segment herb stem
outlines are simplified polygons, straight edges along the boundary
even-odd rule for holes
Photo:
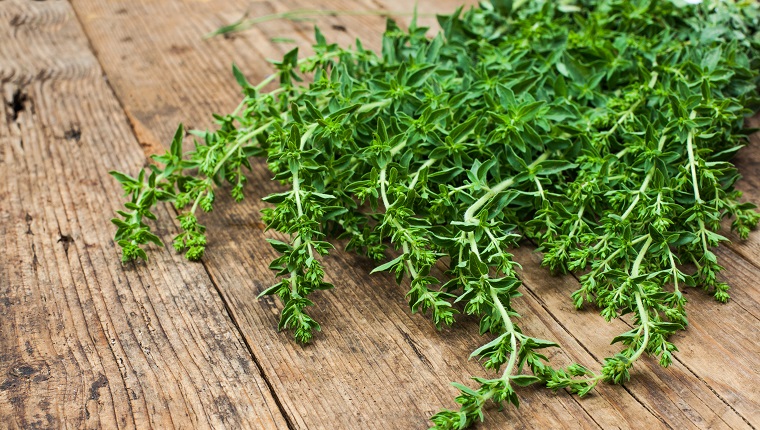
[[[278,73],[273,73],[269,75],[258,84],[253,88],[258,92],[259,91],[260,91],[269,84],[280,76],[280,72],[276,72]]]
[[[408,187],[409,189],[413,189],[415,186],[419,178],[421,171],[433,165],[437,160],[429,159],[416,171]]]
[[[263,125],[251,131],[237,140],[244,143],[250,140],[263,132],[272,125],[276,121],[272,120],[267,122]]]
[[[534,183],[535,181],[540,197],[541,195],[542,200],[546,200],[546,198],[544,190],[540,181],[537,176],[534,176]]]
[[[435,14],[429,14],[404,11],[386,11],[364,10],[337,10],[315,9],[297,9],[288,11],[260,16],[246,19],[247,13],[238,21],[224,26],[205,35],[204,38],[207,39],[218,35],[239,32],[243,31],[265,22],[282,19],[299,20],[304,20],[319,16],[366,16],[364,15],[385,17],[398,16],[406,16],[413,15],[426,17],[427,16],[435,16]]]
[[[695,200],[698,204],[702,204],[702,200],[699,191],[695,157],[693,144],[694,134],[693,130],[689,130],[687,137],[687,150],[689,159],[689,163],[692,179],[692,183]]]
[[[620,247],[607,257],[601,263],[598,267],[600,269],[606,265],[625,248]],[[649,234],[638,238],[630,242],[631,246],[635,245],[649,238]],[[593,248],[595,249],[607,240],[611,236],[608,234]],[[593,273],[599,272],[596,269]]]
[[[491,243],[497,251],[499,248],[499,244],[496,238],[493,234],[491,230],[491,229],[486,227],[485,229],[484,229],[486,233],[491,241]]]
[[[510,345],[511,349],[510,353],[510,357],[501,378],[509,385],[509,379],[517,359],[517,335],[515,331],[514,326],[510,318],[508,313],[499,298],[495,288],[490,288],[490,295],[502,319],[505,330],[510,336]]]
[[[671,267],[675,292],[679,292],[678,279],[678,271],[674,258],[673,254],[669,247],[668,246],[667,250]]]
[[[300,144],[300,148],[299,146],[300,151],[303,151],[308,140],[313,134],[319,124],[318,123],[314,123],[310,125],[309,125],[304,133],[301,137]]]
[[[293,193],[295,197],[297,210],[297,215],[299,220],[303,217],[304,213],[301,198],[300,180],[299,175],[299,171],[297,168],[293,174],[292,183]],[[300,151],[304,150],[306,144],[319,123],[315,123],[310,125],[301,137],[300,146]],[[311,242],[307,240],[306,243],[309,255],[313,258],[313,248]],[[301,239],[300,234],[296,240],[300,243]]]
[[[299,173],[297,169],[293,174],[292,182],[292,186],[293,190],[292,192],[295,198],[297,210],[297,215],[299,219],[303,216],[303,211],[302,207],[300,186]]]
[[[649,332],[649,318],[648,311],[644,306],[642,296],[641,287],[637,286],[634,295],[640,320],[640,324],[643,329],[643,338],[641,346],[639,348],[629,360],[632,362],[639,358],[641,354],[645,351],[648,345],[650,333]],[[649,236],[639,252],[632,268],[631,275],[632,279],[638,277],[642,262],[653,240],[650,234]]]
[[[585,211],[585,206],[581,206],[581,207],[577,214],[576,215],[576,220],[568,235],[568,239],[574,237],[575,233],[580,226],[583,220],[583,215]]]
[[[487,192],[482,196],[465,211],[464,218],[464,222],[472,222],[475,218],[475,213],[492,198],[502,191],[511,186],[515,181],[515,177],[510,177],[489,188]],[[528,166],[528,170],[532,169],[537,165],[546,160],[549,156],[549,152],[545,152],[535,160]]]
[[[703,201],[700,194],[697,173],[696,160],[693,142],[694,138],[694,133],[693,129],[690,129],[687,136],[687,150],[689,159],[689,163],[692,179],[692,184],[695,201],[699,208],[702,205]],[[698,219],[699,233],[701,239],[703,250],[706,254],[709,250],[709,247],[706,236],[706,230],[704,220],[701,215]],[[690,118],[692,119],[696,117],[696,111],[691,111]]]
[[[649,171],[633,200],[633,201],[625,212],[621,217],[622,220],[625,220],[631,213],[639,201],[641,196],[648,188],[650,182],[656,169],[652,167]],[[663,134],[658,143],[658,151],[662,151],[664,144],[666,140],[666,136],[667,135]]]
[[[634,103],[630,108],[623,112],[614,125],[607,131],[601,135],[605,138],[611,136],[617,129],[621,125],[625,122],[628,118],[638,107],[642,103],[643,99],[640,99]]]
[[[381,198],[387,211],[391,206],[387,196],[386,187],[387,168],[382,168],[379,175],[379,179],[381,190]],[[408,256],[411,256],[410,249],[408,242],[412,240],[406,231],[394,217],[392,219],[392,223],[397,230],[402,233],[406,240],[401,240],[401,244],[403,253]],[[409,271],[410,276],[413,280],[420,276],[409,258],[405,262]]]
[[[619,126],[625,122],[631,114],[633,114],[638,107],[642,104],[645,99],[641,98],[634,103],[630,108],[623,112],[623,113],[618,120],[613,126],[612,128],[603,134],[603,137],[607,137],[613,134]],[[653,72],[648,85],[649,89],[653,88],[656,83],[658,78],[658,72]],[[617,157],[620,158],[620,156]]]
[[[379,179],[381,190],[381,197],[387,212],[391,205],[388,199],[386,191],[386,168],[381,168],[379,175]]]
[[[510,337],[510,357],[501,378],[509,386],[509,379],[517,359],[517,334],[508,312],[499,298],[497,290],[493,287],[489,287],[490,296],[501,317],[505,331]],[[478,260],[482,261],[475,237],[473,232],[468,232],[469,241],[472,252],[477,256]]]
[[[203,196],[203,191],[200,191],[196,197],[196,198],[192,207],[191,208],[190,212],[194,214],[200,201],[202,196]]]

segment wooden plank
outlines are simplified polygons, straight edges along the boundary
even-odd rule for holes
[[[744,200],[752,202],[760,206],[760,134],[756,134],[750,137],[749,145],[738,152],[735,162],[744,178],[737,183],[737,188],[743,191],[744,195]],[[760,272],[760,234],[751,234],[747,240],[742,241],[734,233],[728,233],[728,237],[734,242],[731,246],[732,249],[741,255],[750,262]],[[752,127],[760,127],[760,116],[756,116],[748,121],[748,125]]]
[[[760,378],[760,344],[756,341],[760,333],[760,232],[753,232],[747,240],[742,240],[735,234],[725,231],[732,243],[714,250],[724,268],[721,279],[732,286],[730,303],[721,304],[699,289],[688,289],[683,292],[688,295],[687,313],[690,325],[685,332],[676,335],[675,341],[680,351],[674,355],[675,363],[667,370],[660,368],[655,361],[643,361],[636,371],[627,389],[644,394],[637,397],[650,408],[663,414],[668,422],[673,423],[679,409],[698,427],[714,427],[716,417],[732,427],[747,425],[753,427],[760,425],[760,387],[757,383]],[[543,300],[554,317],[598,358],[615,353],[615,348],[604,341],[630,328],[623,320],[605,324],[593,310],[580,314],[574,311],[568,299],[571,292],[578,288],[578,280],[570,276],[557,277],[547,284],[545,271],[537,269],[541,257],[526,247],[515,251],[516,258],[522,262],[531,260],[536,264],[524,265],[523,277],[531,293]],[[744,199],[760,203],[760,134],[754,134],[748,147],[741,150],[734,161],[744,177],[736,186],[745,192]],[[591,331],[587,330],[590,317],[598,318],[601,323]],[[760,126],[760,114],[749,120],[750,126]],[[664,386],[667,396],[657,396]],[[657,397],[657,403],[651,403]]]
[[[441,405],[453,406],[446,382],[484,373],[476,365],[463,360],[479,342],[473,321],[464,320],[459,327],[437,334],[422,317],[409,315],[403,297],[405,290],[387,277],[367,275],[373,265],[360,258],[337,252],[326,262],[330,279],[338,284],[338,290],[315,295],[315,317],[324,322],[324,330],[309,347],[295,346],[286,334],[275,334],[278,304],[269,298],[256,302],[253,297],[273,281],[266,267],[274,253],[264,245],[259,199],[274,189],[262,162],[257,163],[250,178],[247,202],[234,206],[228,197],[220,197],[216,213],[202,219],[209,227],[211,240],[204,263],[214,278],[293,422],[299,427],[423,427],[425,417]],[[292,46],[269,43],[270,36],[290,36],[302,44],[309,40],[310,24],[273,22],[231,38],[202,41],[199,36],[239,17],[248,4],[216,1],[200,3],[110,2],[91,0],[74,3],[124,106],[150,138],[145,146],[156,147],[169,140],[177,121],[200,127],[209,125],[209,112],[231,110],[240,98],[227,69],[231,61],[241,65],[253,82],[270,73],[261,56],[277,57]],[[601,426],[609,427],[748,428],[751,412],[742,414],[732,409],[734,397],[715,395],[705,373],[689,370],[692,362],[679,362],[666,371],[649,362],[638,367],[637,378],[627,388],[601,387],[600,394],[580,401],[526,389],[520,415],[511,410],[489,423],[496,428],[510,421],[525,427]],[[600,329],[593,315],[574,312],[566,295],[578,286],[571,277],[562,281],[568,288],[560,292],[525,248],[521,258],[526,264],[526,281],[532,293],[519,302],[526,332],[559,340],[566,349],[552,358],[561,364],[571,358],[592,366],[615,349],[606,345],[614,335],[625,330],[622,321]],[[357,34],[371,46],[377,47],[384,20],[375,17],[337,18],[319,21],[329,39],[348,45]],[[302,7],[352,8],[353,2],[328,1],[310,2],[258,2],[251,6],[255,13],[269,13]],[[379,0],[361,3],[370,7],[398,10],[403,2]],[[453,10],[458,1],[426,2],[439,11]],[[693,329],[678,344],[689,344]],[[710,315],[717,321],[725,317],[716,311]],[[725,359],[737,357],[724,349]]]
[[[237,208],[225,197],[225,213],[217,212],[217,218],[208,218],[209,227],[219,232],[212,245],[219,248],[207,256],[210,271],[227,295],[231,308],[239,312],[241,327],[250,327],[246,334],[252,345],[268,345],[257,354],[287,410],[293,406],[293,421],[305,427],[319,427],[323,412],[298,406],[298,399],[311,393],[328,393],[334,390],[348,389],[342,399],[316,400],[324,410],[356,410],[353,416],[331,416],[328,423],[340,428],[359,422],[365,425],[377,420],[378,425],[393,428],[423,428],[425,417],[442,405],[453,407],[452,397],[456,393],[447,386],[451,380],[466,381],[469,376],[486,373],[476,364],[465,359],[482,340],[477,335],[477,322],[464,317],[454,329],[436,332],[423,317],[410,315],[404,297],[406,285],[396,286],[391,276],[368,276],[374,264],[360,257],[337,252],[327,261],[328,276],[341,290],[318,295],[314,316],[325,323],[325,330],[310,347],[304,348],[294,345],[288,336],[276,333],[278,306],[272,299],[265,299],[259,306],[251,305],[251,297],[268,286],[271,280],[261,269],[275,254],[261,245],[262,234],[240,220],[251,217],[249,207]],[[507,408],[508,417],[491,416],[487,428],[500,428],[505,422],[516,421],[526,428],[537,425],[553,428],[562,428],[570,425],[563,416],[571,416],[576,424],[587,428],[605,422],[626,426],[639,420],[656,429],[661,423],[627,393],[616,390],[605,391],[609,396],[594,398],[589,406],[565,396],[554,396],[542,390],[525,390],[519,416]],[[570,363],[566,353],[589,364],[592,358],[555,323],[534,299],[529,297],[520,301],[517,310],[526,317],[520,322],[527,333],[546,338],[561,339],[566,349],[552,358],[558,363]],[[244,264],[231,271],[229,262],[232,257]],[[240,282],[244,278],[253,280],[253,288]],[[263,189],[250,197],[261,197],[269,190]],[[369,404],[383,409],[365,410]],[[234,237],[247,237],[246,241],[236,241]],[[257,214],[251,224],[259,225]],[[250,205],[258,210],[264,205]]]
[[[110,89],[68,2],[30,2],[12,0],[0,2],[0,79],[4,110],[0,125],[0,290],[2,318],[0,325],[0,420],[2,428],[286,428],[286,423],[270,391],[202,266],[187,264],[171,252],[154,252],[152,265],[122,265],[111,238],[113,233],[108,221],[121,203],[119,186],[106,174],[111,168],[134,170],[145,162],[121,107]],[[171,217],[163,207],[160,216]]]
[[[744,425],[760,426],[760,387],[757,383],[760,378],[760,344],[756,341],[760,333],[760,232],[753,232],[747,240],[742,240],[735,234],[725,231],[732,243],[718,248],[714,251],[725,268],[720,277],[731,286],[731,301],[726,304],[718,303],[701,290],[688,289],[683,292],[688,295],[687,312],[690,324],[684,333],[676,335],[676,343],[680,350],[675,356],[675,364],[665,371],[653,361],[645,361],[636,372],[628,388],[635,392],[640,389],[646,395],[638,397],[650,407],[672,418],[676,409],[685,409],[684,398],[692,398],[686,413],[698,427],[713,427],[715,414],[732,427],[738,424],[736,419],[740,417]],[[599,326],[593,331],[587,330],[589,314],[581,315],[574,311],[568,301],[569,294],[579,287],[577,280],[571,276],[557,277],[550,287],[545,280],[545,272],[536,270],[541,257],[527,249],[519,249],[514,252],[520,261],[532,260],[535,264],[525,266],[524,278],[531,292],[545,302],[555,318],[591,351],[608,355],[614,353],[615,347],[606,345],[604,341],[628,329],[629,325],[621,320]],[[745,192],[744,200],[760,203],[760,135],[756,134],[751,137],[749,146],[741,150],[734,161],[744,177],[736,186]],[[672,389],[680,395],[660,398],[656,405],[649,403],[663,385]],[[750,126],[760,126],[760,114],[749,120]]]
[[[758,273],[746,270],[747,263],[728,250],[725,254],[734,263],[726,268],[726,278],[735,288],[735,299],[727,304],[718,303],[701,290],[689,289],[684,291],[688,298],[687,311],[690,324],[687,330],[676,335],[674,340],[680,351],[674,355],[674,363],[667,369],[660,367],[656,360],[643,359],[633,368],[631,381],[625,387],[638,399],[674,428],[713,428],[717,427],[750,428],[760,422],[756,406],[760,397],[755,381],[760,360],[760,346],[754,340],[760,327],[760,321],[746,313],[738,303],[743,302],[751,307],[759,294],[755,285],[758,280]],[[522,277],[530,293],[539,299],[563,327],[592,353],[597,361],[614,354],[620,347],[608,344],[613,337],[630,329],[626,321],[618,320],[606,323],[595,309],[575,310],[569,298],[570,294],[580,286],[573,276],[554,276],[548,282],[545,269],[539,267],[541,256],[526,246],[515,250],[515,258],[523,264]]]

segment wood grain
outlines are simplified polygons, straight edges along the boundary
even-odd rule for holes
[[[741,150],[736,158],[735,162],[743,177],[737,184],[737,188],[743,191],[745,200],[760,205],[760,134],[756,134],[750,137],[749,145]],[[753,234],[746,240],[742,241],[734,234],[729,232],[728,236],[733,242],[730,247],[751,263],[760,272],[760,239],[758,234]],[[748,126],[757,128],[760,127],[760,116],[757,116],[748,121]],[[755,308],[756,315],[758,312],[757,308]]]
[[[146,160],[68,2],[32,2],[7,0],[0,2],[0,78],[4,111],[0,124],[0,244],[3,250],[0,265],[0,428],[285,428],[287,424],[202,266],[187,264],[172,252],[154,251],[150,265],[122,265],[111,238],[113,233],[109,220],[121,203],[119,186],[106,174],[111,169],[137,170]],[[161,216],[168,219],[172,216],[162,207]]]
[[[469,376],[485,374],[476,363],[465,361],[469,352],[480,344],[475,321],[463,319],[457,327],[438,333],[424,317],[410,314],[403,298],[406,286],[396,286],[390,277],[368,274],[374,265],[362,258],[336,251],[327,261],[328,278],[338,286],[337,290],[315,294],[315,317],[324,324],[313,345],[302,347],[294,344],[288,333],[276,333],[279,304],[270,298],[255,300],[256,295],[274,281],[266,265],[275,254],[265,243],[260,216],[261,198],[276,188],[262,162],[257,162],[249,179],[246,202],[237,206],[221,192],[215,213],[201,218],[210,230],[210,241],[204,263],[295,428],[424,428],[426,417],[442,405],[452,407],[455,391],[447,385],[450,380],[465,382]],[[331,9],[370,8],[390,10],[409,8],[409,3],[393,0],[341,1],[235,1],[176,2],[75,0],[74,6],[143,145],[150,151],[168,142],[178,121],[200,128],[210,127],[210,112],[230,111],[239,103],[239,92],[228,70],[233,61],[255,82],[271,72],[264,59],[278,57],[295,45],[272,43],[272,36],[287,36],[302,46],[311,40],[311,24],[274,21],[229,38],[201,39],[201,35],[238,18],[246,8],[254,15],[304,8],[322,7]],[[760,398],[753,384],[757,360],[750,346],[757,323],[743,312],[757,300],[757,272],[746,268],[747,262],[726,250],[737,261],[725,271],[740,292],[733,303],[722,307],[697,291],[689,291],[692,326],[677,341],[682,350],[675,365],[665,370],[649,360],[636,367],[634,380],[625,387],[600,387],[598,394],[579,401],[563,393],[553,395],[544,390],[523,390],[520,413],[490,411],[485,428],[500,428],[508,425],[519,428],[751,428],[759,423],[756,405]],[[577,313],[567,296],[578,286],[573,277],[552,278],[538,265],[539,259],[528,247],[518,250],[528,293],[518,304],[525,332],[559,341],[565,349],[551,357],[559,364],[575,360],[593,367],[616,349],[607,344],[614,335],[627,330],[623,320],[607,325],[592,311]],[[318,22],[328,38],[347,46],[357,36],[376,49],[385,20],[378,17],[326,17]],[[421,1],[419,10],[449,12],[461,1]]]
[[[755,383],[758,364],[758,345],[752,340],[759,325],[755,319],[745,313],[739,303],[751,305],[752,301],[743,301],[746,296],[757,297],[758,291],[749,284],[757,282],[758,274],[746,270],[746,262],[727,251],[734,264],[726,268],[728,281],[743,293],[727,304],[716,303],[707,293],[694,289],[686,290],[688,300],[687,313],[690,324],[686,331],[676,334],[673,339],[681,351],[674,355],[674,363],[666,369],[660,367],[656,360],[642,360],[633,368],[631,381],[624,387],[649,409],[656,412],[660,418],[675,428],[753,428],[758,422],[757,408],[753,406],[760,397]],[[629,330],[631,326],[624,319],[606,323],[594,308],[589,307],[581,312],[575,310],[569,298],[570,294],[580,286],[573,276],[554,276],[548,279],[544,268],[539,267],[541,257],[527,246],[514,250],[516,259],[523,264],[522,278],[531,294],[540,299],[549,313],[599,361],[617,352],[619,346],[609,345],[609,341],[616,335]]]

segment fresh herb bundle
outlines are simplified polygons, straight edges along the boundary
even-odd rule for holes
[[[439,18],[442,32],[430,40],[414,22],[406,32],[389,20],[380,56],[363,48],[360,40],[352,50],[329,44],[317,29],[313,56],[299,59],[295,49],[274,65],[278,71],[257,85],[251,85],[237,68],[233,70],[245,96],[233,114],[215,117],[219,126],[214,132],[191,132],[197,137],[194,150],[182,152],[184,129],[180,126],[169,151],[136,178],[113,172],[131,199],[115,222],[124,260],[147,257],[142,245],[161,242],[145,224],[158,200],[176,205],[182,230],[173,245],[193,261],[203,256],[206,228],[197,222],[196,209],[211,211],[217,187],[227,182],[236,201],[242,199],[250,156],[265,156],[275,179],[291,186],[287,191],[266,197],[265,224],[289,237],[290,241],[268,240],[281,255],[270,264],[279,281],[261,294],[279,296],[283,304],[280,329],[292,329],[298,342],[309,342],[320,325],[307,314],[310,292],[329,288],[320,259],[333,248],[327,237],[345,239],[346,248],[385,261],[389,245],[395,248],[395,257],[375,268],[409,280],[408,300],[412,311],[430,314],[436,326],[453,323],[457,311],[479,316],[481,334],[492,333],[492,339],[472,353],[486,368],[502,371],[496,379],[474,378],[477,388],[458,385],[460,410],[443,410],[431,418],[437,429],[464,428],[481,418],[487,402],[520,404],[514,387],[539,383],[585,395],[600,381],[626,383],[632,364],[646,352],[667,367],[676,348],[667,337],[687,325],[682,288],[700,286],[726,302],[728,286],[715,277],[721,268],[712,249],[727,238],[717,234],[722,218],[733,217],[732,228],[745,238],[760,217],[733,186],[739,175],[729,160],[746,141],[743,119],[757,105],[759,8],[754,1],[707,1],[694,5],[675,0],[495,1]],[[579,273],[582,287],[571,296],[577,307],[593,301],[607,320],[631,313],[635,328],[612,339],[624,346],[596,372],[575,364],[563,369],[552,368],[540,350],[558,345],[523,333],[516,324],[511,301],[520,296],[520,282],[509,250],[523,237],[536,243],[544,254],[543,263],[554,271]],[[433,275],[430,268],[441,261],[449,268],[444,279]],[[276,79],[278,89],[264,91]]]

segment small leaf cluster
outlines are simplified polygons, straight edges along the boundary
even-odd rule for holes
[[[191,259],[201,258],[206,244],[205,228],[197,223],[197,207],[210,212],[218,188],[224,184],[236,200],[242,199],[250,157],[264,157],[273,177],[288,189],[267,196],[262,221],[281,235],[268,241],[279,256],[270,265],[278,280],[261,295],[277,295],[283,303],[279,329],[292,330],[298,342],[310,342],[321,325],[308,314],[314,292],[331,288],[322,262],[338,239],[347,249],[380,261],[374,272],[391,272],[399,283],[408,282],[407,298],[411,311],[429,315],[437,328],[453,324],[460,312],[478,318],[480,333],[491,339],[472,353],[494,377],[474,377],[476,389],[456,383],[458,410],[443,410],[430,418],[437,429],[462,429],[482,419],[488,403],[520,405],[516,388],[536,383],[585,396],[600,382],[627,383],[633,364],[644,355],[654,356],[666,367],[677,349],[669,337],[686,326],[684,287],[703,287],[724,303],[728,288],[717,276],[721,269],[713,249],[727,239],[719,234],[721,219],[732,218],[732,228],[745,238],[760,217],[733,186],[740,177],[730,159],[747,141],[742,120],[757,107],[760,12],[754,2],[706,0],[696,6],[677,0],[600,0],[511,2],[494,0],[438,19],[442,31],[431,39],[415,22],[405,31],[389,20],[379,54],[365,49],[359,40],[352,49],[328,43],[317,29],[313,55],[301,58],[295,49],[274,64],[275,73],[253,86],[236,66],[232,72],[242,88],[243,101],[231,115],[215,117],[219,127],[214,131],[194,132],[195,148],[183,151],[184,130],[180,127],[169,151],[136,177],[113,172],[131,200],[114,221],[125,261],[147,257],[142,245],[161,242],[146,223],[159,200],[175,204],[181,231],[173,243]],[[559,345],[522,333],[512,302],[520,296],[519,267],[510,250],[524,241],[532,241],[543,253],[543,264],[555,272],[576,272],[581,282],[571,297],[576,307],[595,304],[607,321],[628,314],[634,327],[611,340],[623,349],[600,364],[598,373],[576,363],[563,368],[552,368],[542,350]]]

